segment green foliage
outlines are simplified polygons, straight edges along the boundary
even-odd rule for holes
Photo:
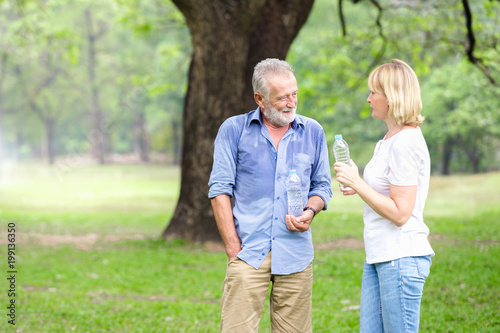
[[[448,64],[436,69],[422,87],[422,94],[424,98],[424,113],[427,117],[422,127],[432,153],[431,160],[436,168],[441,164],[440,157],[444,153],[435,147],[443,147],[446,141],[452,142],[455,157],[452,161],[452,171],[459,172],[473,171],[471,162],[476,158],[482,162],[480,167],[483,171],[499,166],[495,151],[498,147],[500,132],[498,125],[500,121],[500,117],[497,111],[500,106],[500,92],[489,84],[481,73],[469,64],[462,61]]]
[[[169,160],[178,161],[182,137],[182,121],[183,101],[187,88],[187,73],[192,50],[189,32],[182,15],[171,1],[107,0],[96,3],[88,0],[66,1],[0,1],[1,32],[0,51],[0,86],[3,154],[10,159],[26,159],[44,157],[49,121],[54,124],[55,148],[58,155],[87,155],[94,147],[92,137],[98,130],[105,139],[108,153],[128,154],[137,152],[138,128],[144,130],[149,151],[169,156]],[[484,171],[498,169],[498,120],[493,111],[498,103],[499,89],[488,82],[480,70],[465,64],[466,27],[462,4],[458,1],[445,1],[438,4],[427,1],[396,2],[380,1],[381,11],[369,1],[343,1],[343,12],[346,24],[346,35],[342,36],[338,3],[327,0],[316,0],[309,19],[292,45],[287,59],[295,67],[299,85],[299,112],[318,120],[325,129],[329,146],[333,143],[334,135],[341,132],[350,145],[353,158],[362,169],[372,155],[374,143],[385,135],[385,124],[372,120],[367,100],[366,79],[370,71],[381,63],[393,58],[404,59],[415,69],[423,88],[424,110],[429,119],[422,127],[429,141],[434,170],[441,171],[445,149],[452,149],[451,172]],[[500,37],[500,2],[484,0],[471,2],[475,38],[475,54],[495,79],[500,72],[497,42]],[[85,17],[86,10],[91,11],[96,50],[95,81],[93,87],[89,80],[88,29]],[[102,129],[92,121],[91,88],[97,88],[103,119]],[[454,102],[444,103],[452,97]],[[463,142],[466,137],[474,140]]]
[[[190,51],[189,36],[181,15],[170,2],[140,1],[142,2],[108,0],[97,4],[85,0],[71,1],[46,1],[28,0],[20,2],[2,2],[0,17],[4,18],[1,28],[5,33],[0,41],[0,45],[8,60],[2,64],[4,76],[0,77],[0,107],[3,111],[3,124],[12,126],[4,126],[1,145],[9,147],[2,152],[7,159],[28,158],[40,150],[40,138],[47,134],[47,119],[54,123],[57,154],[87,154],[94,144],[91,138],[96,131],[106,137],[108,149],[113,152],[128,153],[133,152],[137,133],[129,129],[143,121],[150,137],[158,136],[164,140],[153,145],[156,152],[170,150],[175,151],[173,144],[181,141],[163,137],[163,131],[170,133],[170,123],[180,123],[182,115],[182,100],[187,84],[187,69]],[[89,56],[88,24],[85,18],[85,11],[91,12],[91,29],[94,35],[96,57],[93,69],[96,80],[93,87],[89,79],[92,62]],[[98,99],[103,117],[102,129],[92,121],[93,103],[91,99],[91,91],[95,87],[98,91]],[[19,156],[19,151],[28,153]]]
[[[371,118],[370,110],[366,102],[367,92],[366,80],[370,71],[380,64],[394,58],[402,59],[411,65],[419,77],[422,86],[423,112],[427,119],[422,126],[431,152],[434,171],[441,170],[446,137],[452,141],[452,172],[485,171],[498,168],[498,116],[496,111],[500,94],[499,88],[490,84],[482,73],[464,60],[458,53],[465,42],[465,22],[462,5],[458,2],[445,2],[438,5],[424,1],[416,1],[399,5],[382,2],[383,11],[379,11],[367,1],[354,4],[348,1],[343,1],[347,35],[341,36],[337,4],[319,0],[315,3],[311,16],[292,46],[287,58],[296,69],[299,86],[299,112],[317,119],[325,129],[329,146],[333,144],[335,134],[342,133],[350,145],[352,157],[361,168],[369,161],[376,141],[382,138],[386,130],[385,124]],[[498,52],[493,45],[498,36],[500,5],[487,1],[472,4],[477,42],[477,54],[483,57],[494,75],[498,62]],[[381,14],[379,26],[376,18]],[[443,104],[446,99],[453,104]],[[453,131],[461,134],[448,134]],[[459,112],[454,105],[459,105]]]

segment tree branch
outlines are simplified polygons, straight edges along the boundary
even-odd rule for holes
[[[369,0],[378,10],[378,14],[376,20],[376,24],[379,30],[379,35],[383,42],[381,47],[379,51],[370,64],[363,75],[359,77],[358,81],[355,84],[355,86],[359,86],[364,81],[371,71],[381,60],[385,53],[387,45],[387,39],[383,32],[383,28],[381,22],[383,11],[383,7],[375,0]],[[353,4],[358,2],[361,0],[352,0]]]
[[[472,14],[469,5],[468,0],[462,0],[462,2],[464,9],[464,15],[466,20],[467,36],[467,41],[468,41],[465,46],[466,52],[468,59],[473,63],[475,63],[479,60],[474,56],[475,38],[472,26]]]
[[[384,34],[383,32],[383,28],[381,23],[381,19],[383,11],[383,9],[379,3],[375,0],[370,0],[370,1],[378,10],[378,14],[376,20],[376,25],[378,26],[379,30],[379,35],[384,41],[384,43],[386,39]]]
[[[468,60],[482,71],[491,84],[496,85],[496,86],[500,85],[491,75],[487,66],[486,66],[481,58],[477,58],[474,54],[476,43],[476,41],[473,29],[472,24],[473,19],[468,0],[461,0],[464,8],[464,14],[466,22],[467,34],[467,40],[465,44],[465,49]]]
[[[31,100],[34,100],[42,90],[51,85],[61,72],[61,69],[55,69],[46,77],[31,91],[29,95]]]
[[[379,4],[377,0],[370,0],[370,1],[378,10],[378,14],[376,20],[376,24],[379,29],[379,35],[384,41],[385,43],[386,39],[386,38],[383,32],[383,28],[381,23],[381,19],[383,12],[383,7]],[[346,36],[346,29],[343,12],[342,9],[342,0],[339,0],[339,14],[341,21],[343,32],[343,36]],[[355,4],[361,1],[362,0],[353,0],[351,1]]]
[[[342,3],[343,0],[339,0],[338,3],[339,12],[339,16],[341,24],[342,31],[342,35],[344,38],[347,34],[345,20],[343,12]]]

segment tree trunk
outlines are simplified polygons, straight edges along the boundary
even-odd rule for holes
[[[182,145],[181,141],[180,126],[180,122],[176,120],[172,120],[172,134],[173,140],[172,138],[173,144],[173,164],[177,166],[180,162],[181,150]]]
[[[473,166],[473,172],[474,174],[478,174],[479,172],[480,159],[478,158],[476,158],[471,161]]]
[[[87,28],[88,56],[88,64],[87,68],[88,72],[91,97],[91,129],[88,134],[88,138],[91,145],[91,154],[97,159],[100,164],[105,164],[105,150],[104,146],[105,140],[105,134],[101,125],[103,122],[103,117],[99,102],[99,94],[95,72],[97,64],[96,61],[96,55],[95,46],[96,40],[103,34],[103,30],[98,33],[94,32],[94,23],[92,17],[92,13],[90,9],[85,9],[85,19]]]
[[[293,41],[309,16],[314,0],[300,0],[288,1],[268,0],[262,12],[259,16],[259,20],[252,34],[250,42],[250,51],[248,55],[247,64],[245,74],[245,84],[243,110],[251,110],[257,108],[253,95],[253,89],[251,81],[255,65],[263,59],[270,58],[286,59],[288,51]]]
[[[136,152],[139,156],[141,162],[148,163],[149,161],[149,142],[147,133],[145,125],[145,114],[143,108],[136,112],[136,118],[134,124],[134,134],[135,148]]]
[[[452,155],[452,140],[448,137],[445,141],[443,149],[443,158],[442,171],[442,175],[449,175],[450,173],[450,163]]]
[[[3,107],[3,85],[6,75],[6,68],[7,54],[3,53],[1,57],[0,70],[0,162],[4,161],[3,160],[3,116],[4,112]]]
[[[463,145],[465,152],[469,159],[472,166],[473,171],[474,175],[479,173],[479,169],[480,163],[482,156],[482,152],[477,141],[475,141],[469,146],[467,147],[464,143]]]
[[[53,165],[55,161],[55,156],[56,156],[54,144],[55,134],[55,126],[56,124],[55,119],[48,117],[44,121],[46,133],[46,152],[48,161],[50,165]]]
[[[213,143],[219,127],[224,120],[233,115],[244,113],[256,108],[251,87],[251,74],[256,63],[264,58],[271,57],[284,59],[288,49],[309,14],[313,0],[275,0],[217,1],[173,0],[183,14],[191,33],[194,51],[189,71],[189,83],[184,106],[183,132],[184,138],[181,166],[181,189],[178,203],[172,219],[162,235],[167,238],[181,238],[193,241],[221,241],[216,225],[209,199],[207,198],[209,177],[212,165]]]

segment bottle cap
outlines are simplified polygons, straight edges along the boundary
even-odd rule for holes
[[[335,140],[342,139],[343,138],[342,134],[339,134],[335,135]]]

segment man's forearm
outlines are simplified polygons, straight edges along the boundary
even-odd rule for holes
[[[230,198],[228,195],[219,195],[211,199],[211,202],[218,229],[225,245],[227,255],[229,260],[233,258],[241,251],[241,243],[236,231],[236,229],[232,212],[232,208]]]
[[[306,207],[311,207],[318,213],[325,207],[325,203],[321,197],[316,195],[312,195],[308,200]]]

